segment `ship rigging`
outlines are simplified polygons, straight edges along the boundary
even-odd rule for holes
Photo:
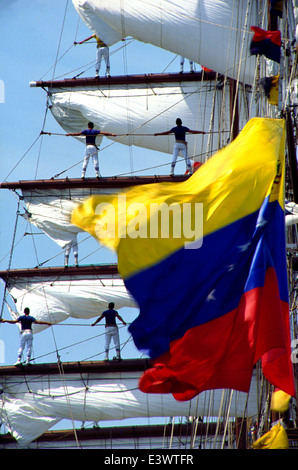
[[[140,12],[133,12],[129,1],[126,11],[118,11],[116,2],[111,2],[105,11],[104,2],[72,0],[74,7],[93,32],[103,31],[111,46],[128,37],[135,41],[147,42],[211,68],[208,72],[127,74],[98,79],[93,77],[55,78],[56,60],[52,79],[30,82],[30,88],[42,88],[46,93],[46,108],[41,130],[32,147],[39,141],[38,161],[41,156],[41,145],[57,139],[60,148],[68,145],[64,132],[78,132],[91,116],[99,128],[117,135],[106,143],[101,141],[100,159],[104,175],[99,181],[89,176],[84,181],[76,176],[83,159],[78,156],[59,161],[59,167],[50,166],[45,179],[34,178],[12,182],[7,180],[26,156],[26,152],[1,183],[1,189],[10,191],[17,200],[17,211],[8,264],[0,273],[4,288],[1,317],[6,310],[15,319],[28,300],[41,319],[51,315],[55,326],[41,333],[53,338],[52,362],[40,363],[41,356],[35,355],[38,362],[28,369],[5,366],[0,368],[3,423],[21,445],[33,447],[32,440],[49,438],[48,430],[63,419],[69,419],[73,425],[72,438],[76,447],[80,447],[81,434],[74,422],[96,422],[123,419],[133,416],[187,416],[192,430],[189,448],[200,448],[205,434],[205,447],[225,448],[228,437],[230,447],[248,447],[249,429],[258,424],[260,436],[274,421],[268,406],[272,390],[262,375],[259,366],[255,367],[250,394],[244,394],[233,391],[211,390],[188,402],[176,404],[171,395],[144,396],[138,389],[139,376],[149,365],[147,359],[126,358],[119,364],[107,364],[86,354],[85,340],[68,337],[72,346],[85,341],[79,359],[67,361],[63,350],[57,344],[63,326],[75,324],[87,341],[91,338],[82,320],[94,318],[109,300],[114,299],[125,310],[129,324],[134,320],[137,308],[118,273],[115,257],[110,260],[103,248],[92,245],[93,257],[96,251],[96,262],[92,263],[83,244],[91,239],[70,223],[70,213],[87,196],[95,194],[113,194],[141,184],[168,183],[174,181],[168,174],[173,142],[170,138],[156,138],[153,133],[171,127],[178,114],[207,134],[189,138],[189,152],[193,163],[204,164],[215,151],[229,144],[252,116],[285,117],[287,125],[287,164],[286,197],[292,205],[287,207],[294,223],[288,225],[287,234],[291,323],[293,338],[297,337],[296,318],[297,227],[295,223],[295,205],[298,201],[296,148],[297,140],[297,85],[294,80],[297,63],[295,52],[295,18],[292,10],[284,10],[286,21],[271,16],[271,28],[282,26],[283,49],[288,55],[283,62],[284,84],[279,93],[287,97],[287,106],[270,106],[257,80],[267,70],[264,58],[247,55],[247,45],[253,36],[248,27],[268,20],[267,11],[259,18],[258,2],[247,2],[229,18],[232,0],[226,0],[222,14],[215,20],[210,1],[205,1],[206,12],[201,10],[199,20],[192,8],[183,19],[190,39],[196,38],[198,23],[200,34],[208,34],[213,55],[197,41],[173,41],[173,26],[167,13],[157,24],[160,34],[154,33],[156,27],[154,14],[148,31],[146,20],[149,6],[140,3]],[[13,267],[14,252],[18,245],[17,232],[20,222],[28,227],[23,238],[33,238],[36,250],[38,236],[32,230],[32,224],[54,249],[55,255],[34,263],[25,269]],[[52,266],[54,259],[59,257],[74,234],[79,235],[79,267]],[[217,39],[219,27],[229,32],[229,42]],[[174,178],[176,183],[186,181],[190,177],[184,174],[184,161],[181,162],[182,173]],[[128,150],[128,165],[118,164],[124,149]],[[116,146],[116,155],[109,164],[104,156]],[[150,159],[135,159],[132,152],[136,148]],[[290,422],[297,429],[296,418],[292,404]],[[234,45],[233,54],[226,56],[227,43]],[[46,126],[49,110],[54,119],[51,127]],[[151,154],[158,151],[161,158],[151,161]],[[122,346],[132,345],[132,339],[127,337]],[[12,444],[6,437],[1,444],[8,447]],[[119,414],[108,413],[117,404]],[[228,27],[218,24],[228,18]],[[176,432],[173,417],[172,438]],[[207,11],[213,13],[208,19],[204,16]],[[143,428],[138,437],[147,435]],[[32,425],[28,434],[27,428],[29,420]],[[110,21],[105,17],[110,8]],[[174,18],[178,6],[174,3]],[[108,263],[101,263],[101,259],[109,259]],[[168,424],[162,428],[165,434]]]

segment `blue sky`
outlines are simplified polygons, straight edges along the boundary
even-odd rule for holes
[[[4,85],[4,103],[0,103],[0,127],[1,131],[0,148],[0,181],[13,181],[49,178],[81,161],[83,154],[83,145],[74,139],[55,136],[38,137],[44,122],[46,107],[46,92],[40,88],[29,87],[30,81],[52,79],[56,58],[64,57],[56,63],[54,78],[72,77],[83,71],[83,76],[94,76],[95,44],[88,43],[81,46],[73,46],[74,42],[90,36],[91,32],[79,17],[71,1],[61,0],[33,0],[26,2],[19,0],[0,0],[1,28],[0,32],[1,48],[1,66],[0,79]],[[179,72],[179,57],[155,47],[134,41],[124,49],[123,41],[110,47],[111,75],[170,72]],[[33,267],[50,259],[44,266],[58,266],[63,264],[63,253],[53,241],[33,227],[34,237],[25,235],[29,231],[26,220],[19,216],[11,265],[11,269]],[[119,173],[120,167],[128,171],[131,157],[139,168],[146,168],[165,161],[155,152],[115,144],[109,147],[108,154],[102,154],[103,162],[110,175]],[[17,198],[11,191],[0,189],[0,270],[7,270],[16,218]],[[15,362],[18,343],[18,331],[16,325],[0,325],[0,336],[5,352],[3,363],[10,364]],[[94,329],[62,326],[57,326],[54,334],[59,347],[70,343],[94,336]],[[35,336],[35,355],[45,354],[53,345],[52,333],[48,331]],[[100,251],[85,259],[84,264],[115,262],[115,257],[106,252]],[[65,361],[85,359],[84,352],[77,347],[63,352],[61,359]],[[44,129],[53,132],[64,132],[48,111]],[[89,244],[79,249],[81,259],[100,247],[94,239]],[[60,177],[79,177],[81,173],[81,162]],[[103,339],[90,344],[90,356],[102,348]],[[129,323],[135,314],[121,309],[121,313]],[[3,318],[11,318],[4,304]],[[44,359],[44,362],[55,360],[54,356]],[[1,306],[3,299],[3,287],[1,283]],[[127,357],[137,353],[132,348]],[[159,173],[168,172],[169,168],[165,167]],[[113,165],[107,167],[109,160]]]

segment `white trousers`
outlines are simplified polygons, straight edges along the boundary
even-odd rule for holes
[[[97,59],[96,66],[96,73],[98,74],[101,67],[101,62],[103,58],[105,60],[106,68],[106,73],[108,74],[110,70],[109,53],[109,48],[107,47],[99,47],[97,48],[96,61]]]
[[[117,355],[117,357],[120,357],[120,347],[119,334],[118,327],[110,326],[106,327],[105,328],[105,350],[106,358],[108,358],[108,354],[110,345],[112,338],[114,343]]]
[[[183,71],[185,58],[182,56],[180,56],[180,62],[181,72]],[[193,71],[193,61],[189,60],[190,70],[191,71]]]
[[[74,259],[75,259],[75,263],[78,264],[78,250],[77,237],[75,236],[66,246],[65,250],[64,263],[66,265],[68,264],[70,252],[72,248],[73,251]]]
[[[32,330],[25,330],[20,333],[20,341],[18,353],[18,360],[21,360],[24,349],[26,346],[27,352],[27,360],[30,360],[32,351],[33,339],[33,335]]]
[[[97,151],[97,149],[94,145],[87,145],[85,151],[85,155],[82,168],[83,174],[85,174],[89,160],[90,157],[92,157],[93,162],[96,175],[97,177],[99,173],[98,149]]]
[[[171,165],[173,169],[174,168],[180,151],[185,160],[187,168],[189,169],[192,167],[188,158],[187,145],[181,142],[176,142],[174,145],[172,163]]]

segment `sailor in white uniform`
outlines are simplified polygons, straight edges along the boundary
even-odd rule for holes
[[[75,42],[74,44],[82,44],[89,40],[93,38],[96,39],[97,44],[96,59],[96,68],[95,66],[96,74],[97,79],[99,76],[99,72],[101,67],[101,63],[102,59],[104,59],[106,66],[106,77],[110,77],[110,68],[109,51],[109,47],[95,34],[93,34],[93,35],[89,37],[78,43]]]

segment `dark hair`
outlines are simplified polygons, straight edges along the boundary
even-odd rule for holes
[[[94,123],[93,122],[89,122],[88,125],[89,128],[93,128],[94,127]]]
[[[179,118],[176,119],[176,124],[179,126],[183,125],[182,124],[182,120]]]
[[[112,302],[108,304],[109,308],[113,309],[115,305],[114,302]]]
[[[30,310],[27,306],[24,310],[25,315],[26,314],[29,314],[30,312]]]

